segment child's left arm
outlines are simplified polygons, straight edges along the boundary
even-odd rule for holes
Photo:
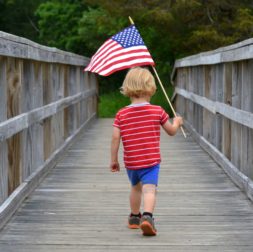
[[[120,142],[120,129],[116,127],[113,127],[113,131],[111,145],[111,163],[110,167],[112,172],[116,172],[120,171],[120,166],[118,160],[118,153]]]

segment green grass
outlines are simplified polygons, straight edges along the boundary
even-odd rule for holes
[[[114,91],[112,92],[100,95],[99,104],[99,117],[104,118],[110,118],[114,117],[118,110],[125,106],[130,104],[130,102],[129,98],[125,97],[118,91]],[[171,116],[171,111],[169,107],[169,105],[161,89],[159,87],[156,93],[152,98],[151,101],[152,105],[153,104],[162,106]],[[171,97],[173,92],[173,87],[171,86],[165,89],[169,97]]]
[[[129,98],[125,97],[118,91],[115,91],[110,93],[104,94],[99,96],[99,117],[105,118],[114,117],[118,110],[123,107],[129,104]]]

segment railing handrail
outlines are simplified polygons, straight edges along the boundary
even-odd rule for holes
[[[253,58],[253,38],[251,38],[240,42],[227,46],[219,48],[215,50],[204,52],[190,56],[179,59],[176,60],[172,71],[171,78],[172,82],[172,84],[175,77],[176,70],[177,68],[194,66],[203,65],[210,65],[228,62],[244,60]]]
[[[85,66],[89,63],[89,58],[69,52],[64,51],[53,47],[48,47],[37,43],[25,38],[20,37],[7,33],[0,31],[0,55],[3,56],[14,57],[33,60],[46,62],[67,64],[81,66]]]
[[[192,92],[189,92],[184,89],[181,89],[176,87],[175,90],[176,94],[178,94],[187,99],[199,105],[214,114],[219,114],[239,124],[241,124],[252,129],[253,129],[253,113],[248,112],[243,110],[232,107],[231,106],[221,102],[215,101],[210,100],[203,96],[197,95]]]
[[[37,108],[25,113],[19,115],[0,123],[0,142],[5,140],[9,138],[36,123],[38,123],[47,118],[61,111],[68,106],[73,105],[89,97],[97,94],[97,91],[94,89],[89,91],[79,93],[75,95],[66,97],[41,107]]]

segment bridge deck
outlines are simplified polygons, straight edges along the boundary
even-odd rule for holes
[[[155,216],[158,233],[157,237],[143,237],[139,230],[129,230],[126,226],[126,220],[129,212],[128,199],[129,184],[123,166],[121,174],[113,174],[108,171],[111,130],[112,119],[98,120],[66,154],[62,160],[37,189],[25,202],[13,218],[0,233],[0,252],[31,252],[52,251],[56,252],[67,251],[79,252],[84,251],[171,251],[175,252],[192,251],[224,251],[253,251],[253,205],[246,197],[227,177],[223,172],[203,150],[189,136],[186,140],[180,135],[170,138],[163,134],[161,143],[163,159],[161,172],[157,206]]]

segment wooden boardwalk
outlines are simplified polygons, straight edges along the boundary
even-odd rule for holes
[[[196,252],[205,251],[237,251],[253,252],[253,204],[247,198],[228,178],[224,173],[202,149],[189,137],[185,140],[180,133],[175,137],[168,137],[163,133],[161,146],[163,159],[161,169],[157,206],[155,216],[158,233],[157,237],[143,237],[139,230],[129,230],[126,226],[127,216],[129,212],[128,199],[129,185],[125,171],[122,164],[121,174],[113,174],[109,172],[109,155],[112,119],[100,119],[82,136],[79,142],[75,143],[42,183],[26,201],[7,225],[0,233],[0,252],[53,252],[110,251],[171,251],[175,252],[192,251]]]

